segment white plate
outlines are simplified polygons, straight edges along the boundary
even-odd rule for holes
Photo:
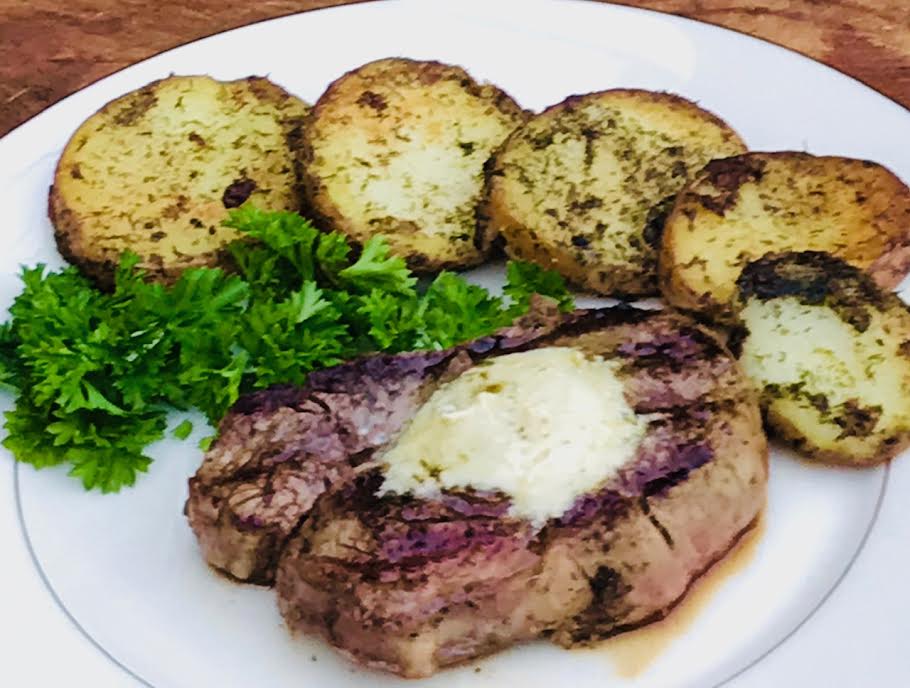
[[[199,41],[158,56],[104,80],[54,106],[0,141],[0,206],[3,210],[0,305],[6,305],[18,290],[17,265],[41,261],[60,265],[45,215],[47,187],[60,149],[79,122],[108,100],[167,73],[209,73],[224,79],[263,73],[311,102],[340,73],[371,59],[394,54],[454,62],[504,87],[526,107],[537,109],[575,93],[620,86],[670,90],[695,99],[730,122],[754,149],[798,149],[874,159],[910,180],[909,112],[850,78],[786,50],[729,31],[649,12],[570,0],[401,0],[315,12],[266,22]],[[0,543],[3,577],[0,589],[0,686],[187,687],[394,686],[399,680],[355,670],[316,641],[292,640],[281,625],[271,593],[218,580],[203,564],[181,513],[186,478],[200,461],[191,441],[165,441],[155,448],[156,464],[135,490],[108,497],[85,493],[61,472],[15,469],[7,457],[0,466]],[[891,468],[857,472],[814,468],[776,451],[773,459],[769,506],[762,535],[731,573],[718,578],[674,619],[673,632],[649,632],[589,652],[568,652],[543,644],[523,647],[464,668],[444,672],[425,684],[439,687],[516,685],[639,686],[643,688],[809,686],[902,686],[910,684],[905,647],[910,631],[910,600],[905,573],[910,563],[910,459],[898,460]],[[478,272],[480,281],[497,280],[495,268]],[[644,645],[648,661],[629,674]]]

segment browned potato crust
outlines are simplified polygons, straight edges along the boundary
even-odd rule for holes
[[[155,280],[172,281],[187,267],[219,265],[225,258],[224,246],[236,237],[236,232],[221,225],[229,210],[248,200],[267,210],[299,210],[300,191],[293,147],[308,106],[265,78],[253,77],[231,82],[219,82],[207,76],[173,76],[150,84],[110,102],[80,126],[63,151],[50,192],[49,215],[61,254],[102,285],[110,285],[121,255],[126,249],[140,255],[140,264]]]
[[[490,249],[489,241],[478,241],[476,213],[484,192],[483,166],[492,152],[527,115],[506,93],[491,85],[478,83],[462,68],[439,63],[392,58],[375,61],[349,72],[333,83],[314,106],[303,133],[304,177],[307,199],[323,230],[341,232],[360,245],[375,234],[385,235],[393,252],[406,258],[411,269],[424,272],[475,265],[483,261]]]
[[[881,288],[894,288],[910,268],[910,189],[887,169],[873,162],[837,157],[818,157],[798,152],[751,153],[711,162],[678,197],[664,230],[660,259],[660,281],[662,293],[672,305],[724,319],[728,314],[735,281],[745,265],[769,252],[814,250],[829,252],[870,273]]]
[[[546,110],[514,132],[491,162],[486,240],[502,235],[509,256],[533,261],[558,271],[581,288],[609,295],[649,295],[657,292],[655,248],[669,204],[693,172],[712,159],[742,152],[746,147],[736,133],[720,119],[687,100],[671,94],[634,90],[613,90],[572,97]]]
[[[734,338],[742,366],[761,392],[761,405],[771,430],[816,461],[852,466],[868,466],[885,462],[910,445],[910,308],[892,293],[881,290],[866,273],[825,252],[772,253],[747,265],[737,283],[734,304],[741,330]]]

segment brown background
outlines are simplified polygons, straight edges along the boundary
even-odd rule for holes
[[[0,135],[66,95],[122,67],[195,38],[263,19],[315,8],[344,4],[352,0],[271,0],[226,3],[222,0],[0,0]],[[623,0],[623,4],[671,12],[732,28],[779,43],[827,63],[858,78],[910,108],[910,0]]]

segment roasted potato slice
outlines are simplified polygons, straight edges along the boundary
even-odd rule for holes
[[[721,319],[729,315],[729,304],[737,277],[748,262],[771,252],[814,250],[829,252],[868,272],[882,288],[894,288],[910,268],[910,189],[889,170],[873,162],[837,157],[819,157],[797,152],[751,153],[710,162],[677,199],[664,228],[660,258],[660,281],[663,294],[672,305]]]
[[[486,240],[502,235],[507,254],[557,270],[579,287],[605,294],[649,295],[657,292],[656,245],[668,207],[690,175],[712,159],[744,152],[745,145],[733,130],[714,115],[675,95],[636,90],[612,90],[572,97],[544,111],[512,134],[491,163],[487,209]]]
[[[299,210],[300,192],[294,149],[307,105],[264,78],[255,77],[223,83],[206,76],[174,76],[152,83],[110,102],[80,126],[63,151],[50,192],[49,214],[61,254],[102,285],[109,285],[122,252],[129,250],[140,256],[140,264],[155,280],[172,281],[185,267],[217,265],[224,259],[223,247],[236,237],[235,231],[220,225],[230,209],[248,200],[267,210]]]
[[[394,58],[369,63],[338,78],[316,103],[306,125],[303,140],[305,186],[309,203],[322,229],[342,232],[358,244],[379,233],[385,236],[393,253],[405,257],[411,268],[421,273],[480,264],[489,252],[489,242],[478,242],[476,212],[484,191],[483,166],[493,151],[527,115],[506,93],[493,86],[478,84],[463,68],[437,63]]]
[[[771,430],[818,461],[857,466],[875,465],[889,459],[910,444],[910,308],[895,295],[878,287],[868,274],[825,252],[807,252],[771,254],[747,265],[736,283],[735,307],[740,325],[734,331],[734,344],[745,372],[760,389],[762,407]]]

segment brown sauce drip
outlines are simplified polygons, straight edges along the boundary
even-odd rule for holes
[[[765,530],[764,516],[760,515],[753,526],[742,536],[730,552],[694,582],[682,601],[663,619],[638,629],[621,634],[607,640],[593,648],[594,652],[606,650],[617,675],[623,678],[635,678],[641,674],[678,638],[685,634],[700,613],[709,603],[716,592],[729,580],[744,570],[753,560]]]

